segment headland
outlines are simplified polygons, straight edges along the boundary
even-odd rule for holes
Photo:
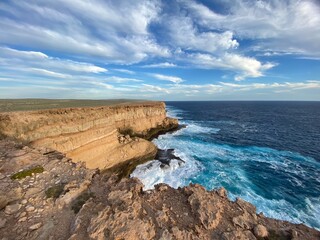
[[[102,105],[60,108],[56,109],[33,109],[33,111],[4,111],[0,113],[0,235],[2,239],[158,239],[320,239],[320,232],[306,226],[268,218],[261,213],[256,213],[256,208],[251,204],[238,198],[235,202],[229,200],[225,188],[208,191],[199,185],[192,185],[182,188],[174,189],[164,184],[157,185],[155,190],[145,191],[138,179],[117,176],[111,169],[116,170],[132,167],[136,163],[154,158],[157,153],[157,148],[149,139],[156,135],[178,128],[178,120],[167,117],[164,102],[140,102],[118,103],[106,106]]]

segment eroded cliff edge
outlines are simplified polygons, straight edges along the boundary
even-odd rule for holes
[[[257,214],[254,206],[240,199],[234,202],[229,200],[224,189],[209,191],[198,185],[191,185],[183,188],[175,189],[163,184],[156,186],[156,190],[144,191],[138,179],[123,178],[120,183],[116,176],[109,177],[94,170],[86,169],[82,163],[74,163],[62,153],[28,146],[9,140],[0,140],[0,240],[28,239],[47,240],[61,239],[80,240],[94,239],[103,240],[123,239],[130,240],[163,239],[219,239],[232,240],[237,239],[250,240],[293,239],[320,239],[320,232],[305,226],[267,218],[262,214]]]
[[[132,160],[139,160],[152,158],[156,155],[157,149],[153,143],[147,140],[159,132],[167,131],[175,128],[179,125],[177,120],[166,116],[165,104],[162,102],[137,102],[139,103],[121,104],[112,106],[56,109],[32,111],[0,113],[0,133],[8,137],[36,146],[50,148],[64,153],[75,162],[85,162],[87,167],[92,169],[97,168],[104,169],[112,167],[118,164]]]

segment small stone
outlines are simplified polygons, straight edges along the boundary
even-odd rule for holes
[[[38,223],[37,223],[29,227],[30,230],[34,230],[39,229],[42,225],[42,223],[40,222]]]
[[[27,200],[25,199],[21,201],[21,204],[25,205],[27,202]]]
[[[22,212],[19,216],[20,218],[23,217],[24,217],[28,214],[26,212]]]
[[[4,227],[6,223],[6,219],[0,218],[0,229]]]
[[[227,192],[225,188],[221,187],[221,188],[217,190],[218,195],[223,198],[227,197]]]
[[[19,204],[14,204],[10,205],[7,205],[5,209],[5,213],[9,215],[13,214],[19,211],[21,207],[21,205]]]
[[[291,232],[292,238],[298,238],[298,232],[296,230],[292,229]]]
[[[35,210],[35,207],[29,205],[29,206],[26,207],[26,211],[29,212],[31,212]]]
[[[5,178],[5,174],[4,176],[1,172],[0,175],[0,180],[4,179]]]
[[[23,222],[27,220],[27,217],[23,217],[19,219],[18,222]]]
[[[9,201],[9,199],[5,196],[0,196],[0,210],[6,207]]]
[[[168,190],[168,186],[164,184],[160,184],[156,186],[156,189],[161,192],[161,191],[165,191]]]
[[[259,224],[255,226],[254,229],[254,235],[258,238],[263,238],[268,236],[268,232],[266,227],[260,224]]]

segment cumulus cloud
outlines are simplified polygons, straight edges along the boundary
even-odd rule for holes
[[[173,44],[181,48],[188,50],[198,50],[200,51],[214,53],[218,51],[231,49],[238,48],[239,44],[237,40],[233,39],[233,33],[230,31],[226,31],[222,33],[219,33],[211,31],[199,31],[190,17],[183,16],[177,17],[175,16],[169,19],[169,32],[172,43]]]
[[[46,93],[60,89],[64,96],[105,98],[112,97],[134,97],[138,92],[140,98],[158,98],[173,97],[176,93],[179,97],[194,96],[199,99],[205,97],[209,98],[216,94],[220,95],[246,92],[261,91],[265,93],[310,91],[319,93],[319,80],[290,82],[290,76],[286,76],[286,82],[269,83],[260,81],[271,81],[268,73],[279,64],[280,67],[271,72],[279,75],[282,58],[275,58],[281,55],[320,60],[320,5],[316,0],[278,1],[217,0],[212,4],[205,5],[208,1],[185,0],[169,1],[154,0],[118,1],[114,0],[106,1],[101,0],[81,1],[67,0],[45,1],[13,1],[0,2],[0,80],[2,84],[16,84],[12,90],[28,86],[31,92],[34,86],[36,96],[41,96],[40,90]],[[200,72],[206,78],[198,80],[204,84],[197,84],[198,78],[191,79]],[[231,75],[237,82],[217,82],[222,80],[227,81]],[[269,58],[279,59],[279,63],[265,61]],[[9,87],[0,86],[2,95]],[[216,79],[221,73],[215,70],[223,70],[221,80]],[[209,82],[210,74],[217,76]],[[257,81],[249,78],[257,78],[267,76]],[[178,73],[172,73],[175,67]],[[212,5],[219,6],[213,10]],[[145,74],[146,69],[151,72]],[[129,74],[135,76],[125,77]],[[189,77],[188,71],[192,72]]]
[[[242,55],[231,53],[226,53],[216,57],[210,54],[194,53],[192,54],[182,54],[178,57],[187,61],[193,65],[195,65],[200,68],[211,69],[211,68],[220,69],[230,70],[236,72],[235,79],[237,81],[241,81],[248,77],[255,78],[263,76],[265,71],[272,68],[277,64],[268,62],[266,63],[262,63],[254,58],[242,56]]]
[[[255,47],[261,51],[276,51],[286,53],[291,53],[300,54],[306,56],[320,56],[320,45],[318,44],[320,37],[320,5],[318,1],[313,0],[285,1],[272,0],[268,1],[254,1],[236,0],[218,1],[228,14],[218,13],[202,4],[192,0],[186,0],[182,2],[185,8],[189,10],[192,15],[201,25],[211,29],[220,29],[226,31],[233,31],[235,35],[244,39],[257,39],[261,40]]]

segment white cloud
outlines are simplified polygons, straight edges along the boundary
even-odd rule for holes
[[[70,75],[58,73],[57,72],[49,71],[44,69],[34,68],[30,68],[30,71],[36,73],[37,75],[37,73],[41,75],[46,75],[52,77],[63,78],[67,78],[71,77]]]
[[[169,27],[169,32],[172,43],[171,44],[186,50],[197,50],[205,52],[213,53],[224,50],[233,49],[238,48],[239,44],[237,40],[233,39],[233,34],[231,31],[227,31],[220,33],[215,32],[211,31],[199,31],[190,17],[182,16],[174,16],[167,20],[171,23],[167,26]]]
[[[244,91],[249,91],[257,89],[274,89],[290,91],[306,89],[320,89],[320,81],[319,81],[313,80],[315,81],[296,82],[292,82],[276,83],[278,82],[270,83],[261,83],[241,84],[230,83],[224,82],[220,82],[220,85],[237,90]]]
[[[0,10],[5,13],[0,16],[0,43],[8,45],[19,45],[34,49],[55,51],[64,54],[71,54],[77,57],[80,55],[87,58],[101,58],[101,60],[116,63],[129,63],[138,62],[150,56],[161,56],[165,57],[170,55],[169,50],[165,47],[158,45],[153,35],[149,33],[148,29],[151,22],[156,20],[161,9],[158,1],[150,1],[138,0],[133,2],[128,0],[120,1],[110,1],[106,2],[98,0],[86,1],[58,0],[56,1],[24,2],[19,2],[1,3]],[[7,15],[12,18],[6,18]]]
[[[112,77],[103,78],[103,80],[110,82],[120,83],[131,82],[143,82],[143,80],[132,78],[124,78],[116,76],[110,76]]]
[[[228,13],[224,15],[217,13],[205,6],[192,0],[183,1],[185,8],[189,10],[192,15],[199,24],[213,30],[218,29],[226,31],[231,31],[243,39],[260,39],[258,47],[262,51],[274,51],[286,53],[293,53],[308,56],[320,56],[320,47],[319,43],[320,35],[320,3],[314,0],[286,1],[280,1],[276,0],[264,1],[227,0],[220,3]]]
[[[9,78],[18,85],[24,83],[31,86],[61,88],[65,94],[68,89],[75,89],[77,96],[84,96],[84,89],[94,97],[134,96],[139,91],[139,97],[172,96],[177,92],[182,96],[197,96],[238,92],[255,91],[302,91],[319,89],[319,81],[310,81],[294,83],[252,83],[248,84],[226,83],[195,85],[187,85],[181,77],[161,74],[135,72],[127,69],[148,68],[189,68],[181,70],[208,69],[215,69],[227,71],[222,75],[233,76],[236,81],[263,76],[278,64],[261,60],[272,56],[299,54],[299,58],[320,60],[320,5],[316,0],[276,1],[218,0],[214,3],[220,5],[219,13],[194,0],[163,1],[157,0],[115,1],[93,0],[89,1],[58,0],[54,1],[5,1],[0,4],[0,66],[0,82],[7,82]],[[134,78],[125,78],[115,75],[136,74]],[[162,81],[157,81],[157,87],[147,82],[155,82],[149,76]],[[136,64],[131,67],[125,65]]]
[[[159,74],[150,74],[154,77],[160,80],[169,81],[177,84],[183,82],[183,79],[179,78],[181,77],[171,76]]]
[[[141,66],[144,68],[172,68],[177,67],[177,65],[172,63],[167,62],[163,62],[161,63],[152,64]]]
[[[104,73],[108,71],[108,70],[102,67],[97,66],[90,63],[80,62],[74,61],[51,57],[45,54],[40,52],[28,51],[22,51],[6,47],[0,47],[0,67],[4,67],[4,65],[7,69],[24,70],[31,70],[36,71],[45,75],[49,75],[51,71],[51,75],[52,77],[55,73],[57,77],[64,76],[66,72],[93,73]]]
[[[147,84],[142,84],[142,88],[140,90],[141,92],[158,93],[162,94],[163,93],[170,94],[170,91],[164,88],[158,86]]]
[[[132,75],[136,74],[135,73],[135,72],[130,70],[124,69],[111,69],[118,72],[129,74]]]
[[[210,68],[230,70],[236,72],[235,80],[239,81],[243,80],[248,77],[255,78],[263,76],[265,71],[272,68],[272,67],[276,66],[276,63],[262,63],[254,58],[253,58],[231,53],[225,53],[218,57],[208,54],[194,53],[196,54],[180,54],[179,58],[189,62],[193,65],[195,65],[200,68],[206,68],[210,69]]]
[[[140,87],[137,88],[145,94],[144,96],[150,97],[154,99],[184,99],[187,97],[190,99],[215,99],[224,98],[237,99],[237,97],[241,97],[243,99],[250,99],[250,97],[259,95],[263,99],[269,99],[268,96],[272,96],[272,98],[283,99],[283,92],[286,92],[286,97],[296,96],[300,93],[311,93],[316,95],[320,93],[320,81],[315,80],[309,81],[290,83],[286,82],[282,83],[275,82],[271,83],[252,83],[246,84],[222,82],[214,84],[206,84],[202,85],[192,84],[181,84],[177,85],[175,84],[167,85],[165,88],[148,84],[144,84]]]

